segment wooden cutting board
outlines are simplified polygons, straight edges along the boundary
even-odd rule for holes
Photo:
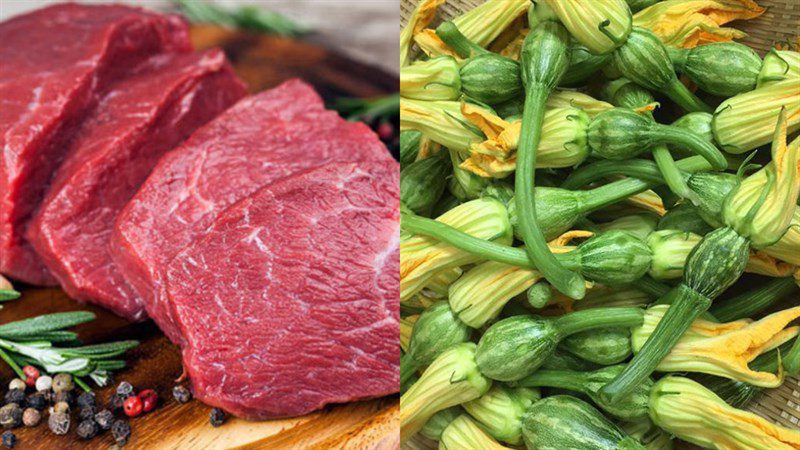
[[[178,449],[182,450],[257,449],[399,449],[399,402],[396,396],[336,406],[299,418],[259,422],[251,422],[230,418],[218,429],[209,425],[210,408],[196,400],[181,406],[172,399],[171,390],[182,371],[179,348],[170,343],[152,322],[131,324],[102,309],[80,304],[70,299],[59,289],[22,288],[22,299],[6,303],[0,313],[0,323],[60,311],[89,310],[98,314],[95,321],[76,327],[81,339],[88,343],[125,339],[140,339],[141,345],[126,356],[130,367],[117,373],[116,382],[128,380],[138,389],[154,388],[159,394],[160,404],[155,411],[131,420],[132,437],[125,449]],[[198,50],[220,45],[225,50],[239,75],[248,83],[251,93],[264,90],[292,77],[299,77],[314,85],[327,102],[342,97],[371,97],[396,92],[399,85],[397,77],[307,42],[271,36],[234,32],[211,26],[193,27],[192,36]],[[80,440],[75,433],[77,417],[73,417],[72,426],[67,436],[56,436],[49,431],[45,421],[36,428],[16,428],[19,449],[106,449],[114,442],[109,432],[88,441]],[[0,364],[0,380],[4,393],[13,373],[5,364]],[[104,405],[115,385],[95,391]]]

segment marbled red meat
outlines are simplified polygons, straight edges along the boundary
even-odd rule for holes
[[[213,50],[202,53],[171,53],[154,56],[136,67],[123,79],[116,82],[84,119],[72,139],[66,158],[57,172],[43,201],[27,230],[28,239],[69,296],[77,300],[91,302],[107,308],[130,320],[143,320],[146,316],[142,302],[117,269],[110,256],[110,236],[116,216],[137,190],[162,155],[177,145],[194,131],[245,95],[245,90],[220,50]]]
[[[278,87],[242,100],[217,118],[193,134],[184,144],[164,157],[118,218],[114,233],[114,258],[126,277],[144,300],[147,312],[174,343],[183,342],[164,292],[163,271],[171,259],[205,230],[222,210],[260,188],[292,174],[334,161],[389,161],[391,157],[376,135],[365,124],[346,122],[334,112],[325,110],[322,101],[310,86],[298,80],[291,80]],[[238,259],[234,252],[225,256],[230,263]]]
[[[54,284],[55,280],[45,267],[24,237],[27,224],[42,199],[50,178],[64,157],[68,140],[86,112],[112,83],[148,57],[161,53],[191,51],[188,28],[182,19],[175,16],[154,14],[138,8],[110,5],[96,6],[58,4],[0,23],[0,186],[0,272],[16,279],[35,284]]]
[[[346,402],[391,394],[399,390],[399,169],[396,161],[382,162],[333,163],[287,178],[262,189],[224,211],[203,236],[177,255],[167,269],[167,291],[186,343],[183,349],[184,368],[188,371],[197,398],[243,418],[260,419],[302,415],[332,403]]]

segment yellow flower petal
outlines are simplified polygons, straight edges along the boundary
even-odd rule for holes
[[[410,49],[412,36],[413,37],[432,22],[436,14],[437,9],[446,2],[444,0],[420,0],[413,12],[405,28],[401,31],[400,38],[400,68],[410,63],[408,55]]]
[[[432,58],[445,55],[450,56],[459,60],[461,59],[458,54],[443,42],[438,36],[433,29],[424,29],[414,35],[414,41],[425,54]]]
[[[655,4],[636,13],[633,18],[633,25],[650,29],[666,44],[678,47],[689,48],[711,42],[725,41],[745,36],[743,32],[730,28],[724,28],[720,26],[734,20],[743,20],[755,18],[762,14],[766,10],[751,0],[667,0]]]
[[[693,322],[689,330],[658,365],[657,370],[665,372],[700,372],[728,378],[764,387],[778,387],[783,381],[783,373],[776,374],[751,370],[747,364],[761,354],[795,337],[800,329],[796,327],[786,328],[788,324],[800,316],[800,306],[777,312],[754,322],[743,320],[722,324],[707,321],[700,319]],[[647,309],[645,316],[645,323],[632,331],[632,342],[634,352],[638,352],[663,316],[668,306],[660,305]]]

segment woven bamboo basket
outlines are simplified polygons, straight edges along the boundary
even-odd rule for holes
[[[746,21],[733,22],[726,25],[747,32],[747,37],[738,41],[748,45],[763,56],[770,49],[777,44],[791,44],[798,45],[798,35],[800,35],[800,0],[756,0],[759,5],[767,9],[759,18]],[[780,388],[766,390],[749,405],[748,409],[780,425],[800,429],[800,377],[788,378]],[[439,8],[437,20],[446,20],[474,8],[488,0],[448,0]],[[401,29],[407,22],[418,0],[401,0]],[[418,436],[404,446],[404,449],[422,449],[435,448],[434,443]],[[676,448],[689,449],[697,447],[680,443]],[[798,304],[797,299],[793,299],[793,305]],[[412,49],[412,54],[418,49]]]

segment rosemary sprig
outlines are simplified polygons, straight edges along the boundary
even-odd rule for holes
[[[293,37],[307,34],[309,30],[289,19],[285,16],[275,12],[265,10],[257,6],[244,6],[236,8],[224,8],[208,2],[193,0],[174,0],[173,2],[178,6],[183,14],[192,22],[211,23],[228,27],[246,29]]]
[[[74,344],[78,342],[78,334],[64,329],[93,320],[97,316],[87,311],[71,312],[48,314],[0,325],[0,359],[6,362],[19,377],[26,378],[20,366],[30,365],[37,366],[49,374],[70,373],[78,385],[89,392],[89,386],[80,377],[88,377],[101,387],[107,383],[111,372],[125,367],[125,361],[116,358],[138,345],[139,341],[129,340],[82,346],[53,346],[54,343]]]
[[[343,98],[339,99],[334,103],[333,107],[349,120],[354,121],[362,121],[370,123],[378,119],[384,119],[389,120],[399,115],[399,109],[400,99],[399,94],[393,94],[385,96],[370,99],[348,98]]]

